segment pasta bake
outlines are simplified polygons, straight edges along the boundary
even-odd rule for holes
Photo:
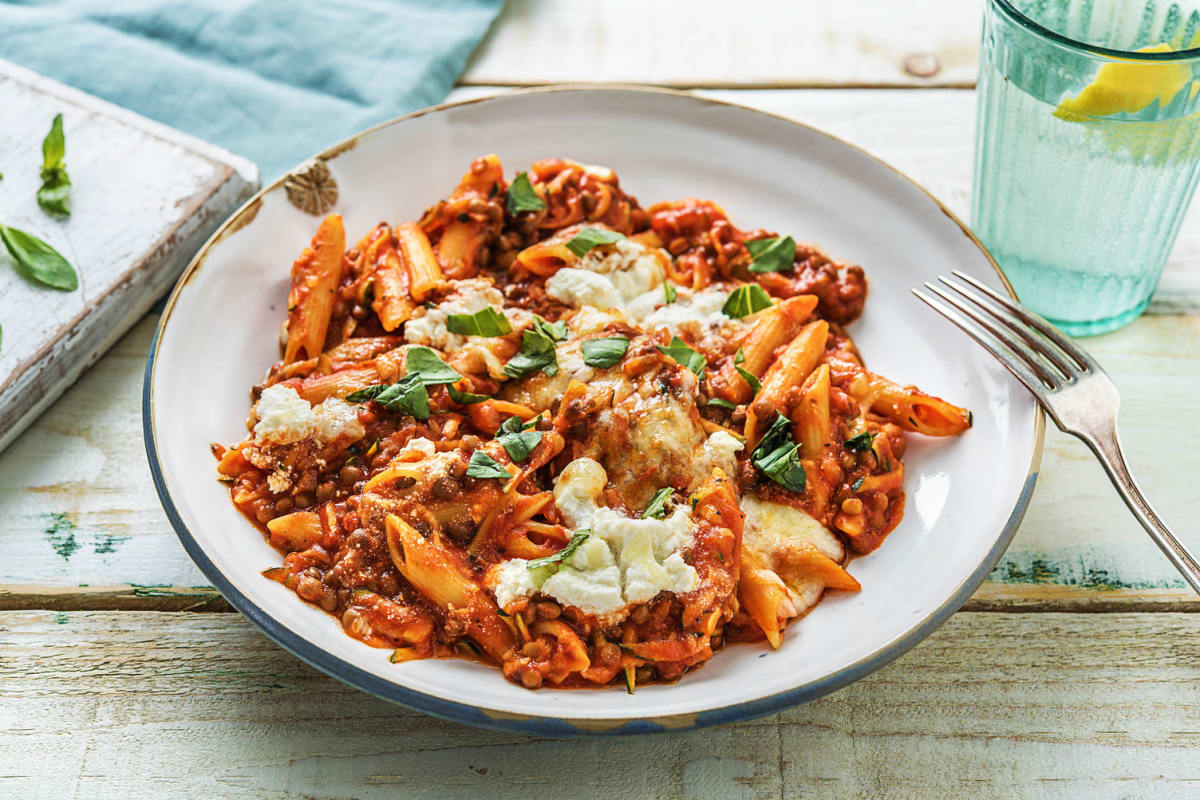
[[[848,561],[877,549],[903,516],[905,435],[955,436],[972,424],[969,411],[869,371],[844,328],[862,313],[868,290],[864,273],[780,232],[738,227],[715,202],[688,198],[642,207],[608,168],[548,158],[507,180],[497,155],[478,158],[454,190],[415,221],[383,222],[350,244],[340,215],[328,216],[292,267],[287,318],[281,329],[280,359],[253,390],[247,437],[237,445],[212,447],[233,501],[284,557],[264,574],[335,617],[349,636],[391,651],[390,661],[459,656],[492,666],[525,688],[625,686],[674,681],[731,642],[763,642],[778,649],[788,625],[808,613],[827,592],[857,592]]]

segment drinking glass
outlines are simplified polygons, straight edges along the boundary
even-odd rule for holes
[[[972,214],[973,228],[1008,275],[1023,302],[1074,336],[1112,331],[1132,321],[1145,309],[1156,286],[1200,174],[1200,11],[1179,4],[1126,0],[987,0],[980,62]]]

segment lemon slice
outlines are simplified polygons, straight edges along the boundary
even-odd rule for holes
[[[1157,100],[1160,105],[1166,105],[1191,80],[1191,71],[1182,63],[1152,63],[1127,61],[1107,63],[1100,68],[1094,80],[1075,97],[1066,99],[1056,109],[1053,116],[1077,122],[1081,117],[1102,117],[1120,113],[1133,113],[1143,110]],[[1172,52],[1172,48],[1163,42],[1136,51],[1150,53]]]

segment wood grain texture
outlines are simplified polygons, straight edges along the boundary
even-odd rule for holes
[[[605,797],[610,798],[1189,797],[1200,785],[1200,616],[1179,614],[959,614],[899,661],[833,695],[758,721],[669,736],[559,741],[476,730],[422,716],[345,687],[277,648],[239,616],[149,613],[5,612],[0,624],[0,794],[7,797],[212,796],[227,798],[352,798]]]
[[[63,292],[42,287],[14,271],[9,254],[0,252],[0,305],[4,337],[0,357],[0,451],[148,310],[152,303],[171,285],[193,253],[223,219],[258,187],[258,169],[237,156],[0,60],[0,169],[4,174],[4,190],[0,195],[0,222],[38,235],[60,251],[76,268],[81,282],[77,291]],[[49,216],[36,205],[35,194],[40,183],[41,143],[56,112],[64,115],[68,168],[72,181],[72,215],[65,220]]]
[[[746,2],[733,6],[722,0],[694,0],[686,5],[612,0],[596,3],[581,0],[510,0],[460,79],[464,84],[531,85],[571,82],[607,81],[690,87],[731,87],[974,86],[983,8],[982,0],[913,0],[903,3],[882,3],[875,0],[843,0],[833,3]]]

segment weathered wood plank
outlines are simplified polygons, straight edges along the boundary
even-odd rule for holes
[[[4,527],[12,548],[0,567],[0,607],[32,608],[43,603],[59,608],[136,607],[159,609],[190,608],[205,591],[207,607],[221,607],[171,533],[150,483],[140,431],[140,388],[145,355],[155,320],[149,316],[0,458],[0,507],[10,510]],[[976,608],[1017,607],[1075,609],[1097,603],[1138,608],[1157,607],[1189,596],[1182,582],[1122,506],[1087,450],[1077,440],[1049,430],[1042,475],[1025,523]],[[1087,345],[1110,370],[1126,397],[1122,423],[1131,463],[1159,510],[1188,537],[1200,528],[1200,495],[1191,476],[1200,472],[1200,453],[1178,443],[1200,434],[1200,422],[1183,411],[1191,406],[1200,354],[1200,317],[1148,316],[1122,332],[1086,341]],[[713,92],[717,96],[750,102],[804,119],[857,142],[895,163],[961,211],[969,196],[970,98],[964,91],[893,92],[871,91]],[[1196,258],[1172,265],[1176,278],[1200,272],[1200,228],[1190,225]],[[485,88],[456,91],[457,97],[488,93]],[[71,586],[89,585],[75,596]]]
[[[530,85],[554,83],[604,81],[695,87],[732,87],[969,86],[974,85],[983,6],[980,0],[951,3],[927,0],[898,3],[852,0],[834,3],[744,3],[734,7],[721,0],[697,0],[686,5],[617,0],[600,3],[511,0],[476,53],[461,80],[465,84]]]
[[[0,252],[0,304],[4,337],[0,358],[0,451],[131,326],[174,281],[194,252],[226,216],[258,187],[258,169],[242,158],[11,64],[0,59],[0,104],[5,122],[0,128],[4,191],[0,195],[0,221],[45,239],[72,263],[79,275],[79,288],[71,293],[48,289],[14,272],[9,254]],[[34,196],[40,183],[41,143],[56,113],[63,113],[73,214],[65,219],[51,217],[37,206]]]
[[[143,613],[6,612],[0,623],[0,795],[25,797],[178,795],[183,796],[322,798],[566,796],[647,797],[972,797],[1190,796],[1200,785],[1200,620],[1196,615],[959,614],[901,660],[834,695],[762,720],[710,730],[665,736],[564,742],[476,730],[421,716],[345,687],[278,649],[239,616]]]

